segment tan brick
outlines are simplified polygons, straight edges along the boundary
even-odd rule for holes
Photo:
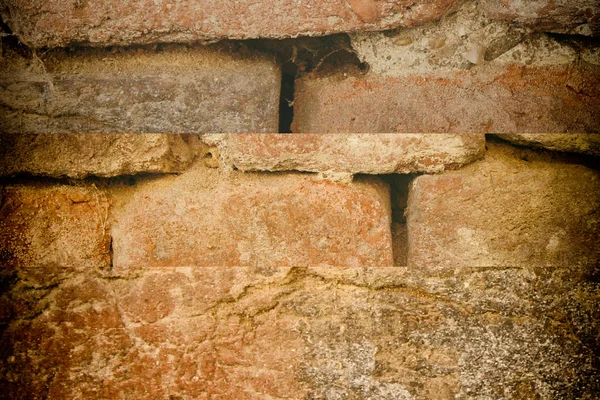
[[[529,150],[515,148],[505,144],[489,143],[485,160],[471,165],[462,170],[437,176],[420,176],[413,181],[409,198],[407,222],[408,228],[408,265],[415,267],[437,267],[466,266],[483,267],[596,265],[600,260],[600,248],[597,240],[600,228],[600,176],[597,171],[559,159],[552,160],[559,155],[538,154]]]
[[[502,134],[498,136],[515,144],[564,152],[570,152],[586,154],[594,156],[600,156],[600,134],[581,133],[579,134],[570,133],[560,134],[549,134]]]
[[[292,0],[279,0],[263,1],[243,0],[232,3],[207,0],[173,3],[167,0],[150,1],[136,0],[125,3],[115,0],[106,1],[99,5],[87,1],[61,2],[50,2],[38,0],[8,0],[3,3],[7,9],[5,20],[24,42],[33,47],[54,47],[72,44],[112,45],[116,44],[123,45],[138,43],[212,41],[223,39],[245,39],[262,37],[277,38],[295,37],[300,35],[317,36],[357,30],[380,30],[413,25],[436,19],[442,16],[455,4],[457,0],[351,0],[347,1],[329,0],[308,0],[300,2]]]
[[[409,134],[354,134],[340,135],[302,134],[235,134],[219,137],[212,136],[212,140],[220,144],[221,156],[233,166],[242,171],[287,171],[291,170],[317,172],[330,172],[356,174],[379,174],[425,172],[437,172],[462,166],[482,157],[485,150],[485,137],[481,134],[459,135],[453,134],[439,135]]]
[[[392,265],[390,223],[389,187],[377,179],[361,179],[349,184],[318,180],[315,176],[296,174],[278,175],[244,174],[234,171],[228,174],[218,170],[196,168],[176,177],[163,178],[139,187],[133,193],[117,195],[117,205],[112,230],[115,272],[123,273],[141,267],[188,266],[311,266],[326,265],[339,266]]]
[[[0,215],[0,256],[3,272],[19,269],[26,270],[33,286],[54,280],[66,270],[107,268],[110,264],[108,226],[108,200],[102,192],[92,187],[29,185],[10,185],[2,187]]]
[[[0,176],[24,174],[54,177],[84,178],[89,176],[112,177],[122,175],[133,175],[141,173],[170,173],[183,171],[194,159],[196,149],[201,150],[202,145],[195,136],[189,135],[143,134],[1,134],[0,138]]]
[[[533,1],[513,0],[500,1],[492,0],[484,0],[483,7],[490,18],[515,22],[540,31],[598,36],[600,32],[600,4],[594,0],[537,0]]]
[[[6,133],[186,133],[217,132],[277,132],[279,117],[280,67],[271,59],[256,55],[235,54],[223,46],[187,46],[170,45],[158,50],[128,48],[111,52],[88,49],[73,53],[57,50],[30,60],[11,55],[4,57],[0,75],[0,129]]]
[[[392,132],[412,133],[425,132],[455,133],[484,132],[510,133],[515,132],[600,132],[600,120],[596,117],[600,112],[600,83],[596,67],[578,68],[571,65],[537,66],[513,65],[483,66],[469,70],[454,71],[443,74],[433,74],[402,76],[386,76],[371,72],[365,75],[344,77],[309,75],[298,80],[292,128],[293,132],[313,133]]]

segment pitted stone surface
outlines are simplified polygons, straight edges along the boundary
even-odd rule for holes
[[[600,156],[600,134],[585,133],[555,134],[502,134],[497,136],[519,145],[528,146],[538,148],[543,148],[556,151],[580,153],[595,156]]]

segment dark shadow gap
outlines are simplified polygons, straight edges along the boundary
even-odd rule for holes
[[[417,176],[413,174],[406,175],[394,174],[380,176],[390,185],[390,192],[392,220],[391,223],[392,243],[394,266],[399,267],[407,266],[408,248],[408,237],[407,224],[405,212],[407,206],[410,182]]]
[[[279,126],[278,133],[292,133],[291,128],[294,115],[294,103],[295,81],[298,68],[296,64],[288,61],[282,65],[282,75],[280,95],[279,114]]]

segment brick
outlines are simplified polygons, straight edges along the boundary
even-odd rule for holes
[[[166,177],[141,187],[130,194],[116,194],[115,222],[112,227],[114,270],[125,274],[140,267],[277,266],[307,266],[330,265],[337,266],[392,265],[390,224],[389,187],[378,180],[366,178],[347,184],[320,180],[315,176],[295,174],[277,175],[244,174],[234,171],[230,173],[198,167],[177,177]]]
[[[600,248],[597,244],[600,224],[600,200],[597,195],[600,190],[600,176],[597,171],[559,158],[557,154],[540,154],[527,150],[491,142],[485,160],[458,171],[436,176],[420,176],[413,181],[407,209],[408,243],[408,264],[415,267],[433,267],[466,266],[481,267],[542,266],[596,265],[600,260]]]
[[[15,321],[3,332],[0,362],[0,387],[8,398],[205,398],[356,398],[393,399],[473,397],[544,398],[548,393],[559,398],[592,398],[598,389],[596,358],[598,326],[598,287],[582,268],[519,268],[503,269],[451,268],[437,272],[407,268],[326,268],[174,268],[146,269],[133,278],[105,279],[84,275],[59,283],[48,296],[45,312]]]
[[[212,139],[220,143],[220,155],[237,169],[244,171],[287,171],[291,170],[317,172],[330,172],[354,174],[379,174],[425,172],[437,172],[462,166],[482,157],[485,150],[485,136],[480,134],[460,135],[376,134],[325,135],[317,134],[236,134]]]
[[[233,3],[216,2],[207,0],[174,4],[166,0],[151,2],[137,0],[126,3],[114,0],[104,2],[101,7],[88,1],[74,2],[50,2],[38,0],[8,0],[3,3],[7,9],[5,21],[22,41],[33,47],[60,47],[71,44],[112,45],[122,45],[164,42],[216,41],[221,39],[280,38],[303,36],[318,36],[358,30],[380,30],[423,23],[439,18],[452,8],[457,0],[352,0],[348,1],[328,0],[310,0],[299,2],[292,0],[255,1],[244,0]]]
[[[65,270],[98,269],[107,268],[110,264],[108,226],[108,200],[102,192],[94,187],[31,185],[9,185],[2,188],[0,205],[0,256],[3,273],[9,273],[14,270],[27,270],[31,285],[35,286],[60,276]]]
[[[528,146],[538,148],[543,148],[556,151],[580,153],[595,156],[600,156],[600,134],[578,134],[571,133],[567,134],[503,134],[498,136],[504,139],[519,145]]]
[[[186,133],[217,132],[277,132],[280,83],[280,69],[273,60],[258,55],[246,56],[242,51],[237,55],[223,47],[184,46],[172,45],[157,50],[129,48],[111,52],[94,49],[82,50],[73,54],[60,50],[50,52],[37,61],[10,56],[4,59],[4,73],[0,74],[0,102],[3,114],[0,120],[0,129],[6,133]]]
[[[1,134],[0,139],[0,175],[8,176],[22,174],[55,177],[84,178],[89,176],[110,177],[122,175],[133,175],[143,173],[167,173],[182,172],[194,159],[194,149],[202,147],[195,137],[188,135],[144,134],[57,134],[53,135],[41,134]]]
[[[482,4],[487,14],[490,18],[516,22],[536,30],[560,33],[587,35],[600,36],[600,6],[596,0],[579,0],[575,1],[563,0],[539,0],[533,1],[511,0],[502,1],[486,0]]]

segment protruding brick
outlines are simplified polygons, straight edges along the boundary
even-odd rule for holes
[[[318,180],[315,176],[295,174],[283,175],[244,174],[233,172],[229,175],[217,170],[197,168],[177,177],[167,177],[145,185],[126,196],[127,202],[117,208],[112,228],[114,270],[122,274],[139,267],[212,266],[337,266],[392,265],[390,221],[389,187],[376,179],[361,179],[349,184]]]
[[[132,175],[142,173],[166,173],[181,172],[193,161],[195,149],[200,148],[201,144],[193,135],[141,134],[38,134],[1,134],[0,139],[0,175],[13,175],[22,174],[55,177],[84,178],[88,176],[113,177],[120,175]]]
[[[0,266],[9,272],[16,268],[30,271],[33,285],[44,282],[48,283],[64,270],[109,267],[108,204],[106,196],[94,187],[58,186],[27,186],[15,185],[3,187],[1,194],[0,227]]]
[[[489,143],[485,160],[471,165],[461,170],[434,176],[420,176],[413,181],[409,198],[407,222],[408,228],[408,265],[415,267],[429,266],[434,267],[466,266],[479,267],[543,266],[596,265],[600,260],[600,247],[597,242],[600,228],[600,173],[583,166],[550,159],[550,154],[539,155],[529,150],[515,148],[508,145]]]
[[[359,30],[380,30],[419,24],[439,18],[454,6],[457,0],[305,0],[301,2],[293,0],[278,0],[264,1],[244,0],[233,2],[202,0],[174,3],[168,0],[147,1],[135,0],[124,3],[118,0],[105,1],[100,5],[86,1],[51,2],[40,0],[5,0],[4,5],[8,9],[4,19],[24,42],[33,47],[54,47],[72,44],[113,45],[125,45],[137,43],[212,41],[223,39],[276,38],[296,37],[301,35],[316,36]]]
[[[547,149],[556,151],[580,153],[595,156],[600,156],[600,134],[582,133],[577,134],[572,133],[568,134],[501,134],[497,136],[520,145]]]
[[[332,172],[354,174],[379,174],[425,172],[437,172],[462,166],[482,157],[485,150],[485,138],[483,134],[347,134],[333,135],[311,134],[236,134],[211,138],[220,144],[222,157],[238,169],[244,171],[287,171],[291,170],[317,172]]]
[[[171,45],[157,50],[121,49],[117,51],[85,50],[72,54],[65,51],[53,51],[40,58],[24,59],[11,54],[3,59],[3,71],[0,75],[0,130],[6,133],[166,133],[237,132],[277,132],[279,120],[280,67],[271,59],[257,55],[247,56],[241,51],[237,55],[223,47],[207,46],[188,47]]]
[[[338,77],[310,75],[298,80],[292,128],[294,132],[316,133],[403,132],[477,133],[486,132],[510,133],[515,132],[600,132],[600,119],[596,118],[600,111],[600,81],[595,70],[581,69],[570,65],[541,67],[520,65],[501,67],[483,67],[440,75],[415,75],[403,77],[384,76],[372,73],[360,76]]]
[[[506,0],[502,1],[492,0],[487,0],[482,3],[489,18],[515,22],[540,31],[585,35],[600,35],[600,3],[596,0],[537,0],[533,1],[521,0]]]

